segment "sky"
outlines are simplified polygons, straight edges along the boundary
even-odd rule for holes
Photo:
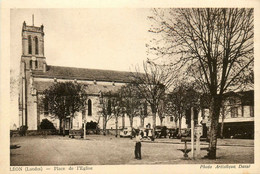
[[[23,21],[25,21],[27,25],[32,25],[32,14],[34,14],[34,25],[37,26],[44,25],[45,38],[45,56],[48,64],[52,65],[76,67],[102,69],[117,70],[128,71],[137,64],[139,64],[147,58],[145,45],[148,40],[147,31],[149,28],[147,17],[150,13],[150,9],[109,8],[103,9],[99,9],[94,9],[11,9],[11,66],[15,67],[19,66],[22,51],[21,44],[21,34]]]
[[[55,9],[51,8],[45,9],[26,9],[11,9],[10,16],[10,54],[11,56],[10,61],[11,77],[17,78],[19,74],[19,69],[22,50],[22,40],[21,35],[23,22],[25,21],[27,25],[32,25],[32,15],[34,15],[34,26],[44,25],[44,48],[46,60],[48,65],[101,69],[125,71],[135,71],[135,66],[142,65],[143,60],[146,60],[147,56],[145,44],[149,41],[149,37],[148,30],[150,26],[147,16],[151,13],[150,9],[134,8],[115,8],[63,9]],[[17,94],[11,98],[12,111],[12,115],[17,115],[18,111]],[[14,94],[18,93],[17,89],[14,89]],[[15,117],[15,122],[19,121]]]

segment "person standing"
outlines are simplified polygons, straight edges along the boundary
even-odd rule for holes
[[[139,132],[137,132],[136,137],[135,152],[135,159],[141,159],[141,140],[142,138]]]

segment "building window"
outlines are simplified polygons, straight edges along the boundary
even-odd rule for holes
[[[171,115],[170,120],[170,122],[173,122],[173,117]]]
[[[32,67],[32,60],[30,60],[30,70]]]
[[[36,37],[34,38],[35,42],[35,54],[38,54],[39,53],[38,48],[38,38]]]
[[[250,117],[254,117],[254,106],[250,106]]]
[[[35,64],[35,68],[38,68],[38,61],[36,59]]]
[[[88,103],[88,116],[91,116],[92,114],[92,102],[89,98]]]
[[[32,54],[32,39],[30,35],[28,37],[28,53],[31,54]]]
[[[232,107],[231,110],[231,117],[234,118],[238,117],[238,108],[236,107]]]

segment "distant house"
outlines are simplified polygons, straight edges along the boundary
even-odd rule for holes
[[[254,92],[255,91],[251,90],[250,91],[236,92],[229,92],[224,94],[224,98],[222,103],[222,107],[220,112],[219,125],[219,130],[218,132],[220,137],[221,131],[223,131],[223,137],[226,138],[253,138],[254,136]],[[208,107],[204,104],[202,108],[202,123],[205,128],[208,121],[209,111]]]

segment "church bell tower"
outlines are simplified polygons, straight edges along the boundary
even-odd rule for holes
[[[37,113],[37,93],[33,85],[34,78],[33,76],[34,72],[40,71],[44,73],[46,70],[46,59],[44,55],[44,26],[42,25],[39,27],[34,26],[34,19],[31,27],[25,23],[27,22],[23,22],[22,29],[22,52],[20,66],[20,78],[19,101],[19,126],[28,126],[28,130],[33,130],[37,129],[37,121],[36,117]]]
[[[44,32],[43,30],[44,28],[42,24],[40,27],[32,26],[28,26],[24,21],[22,29],[22,57],[21,61],[24,62],[26,71],[27,70],[33,70],[46,71],[46,60],[44,56]]]

